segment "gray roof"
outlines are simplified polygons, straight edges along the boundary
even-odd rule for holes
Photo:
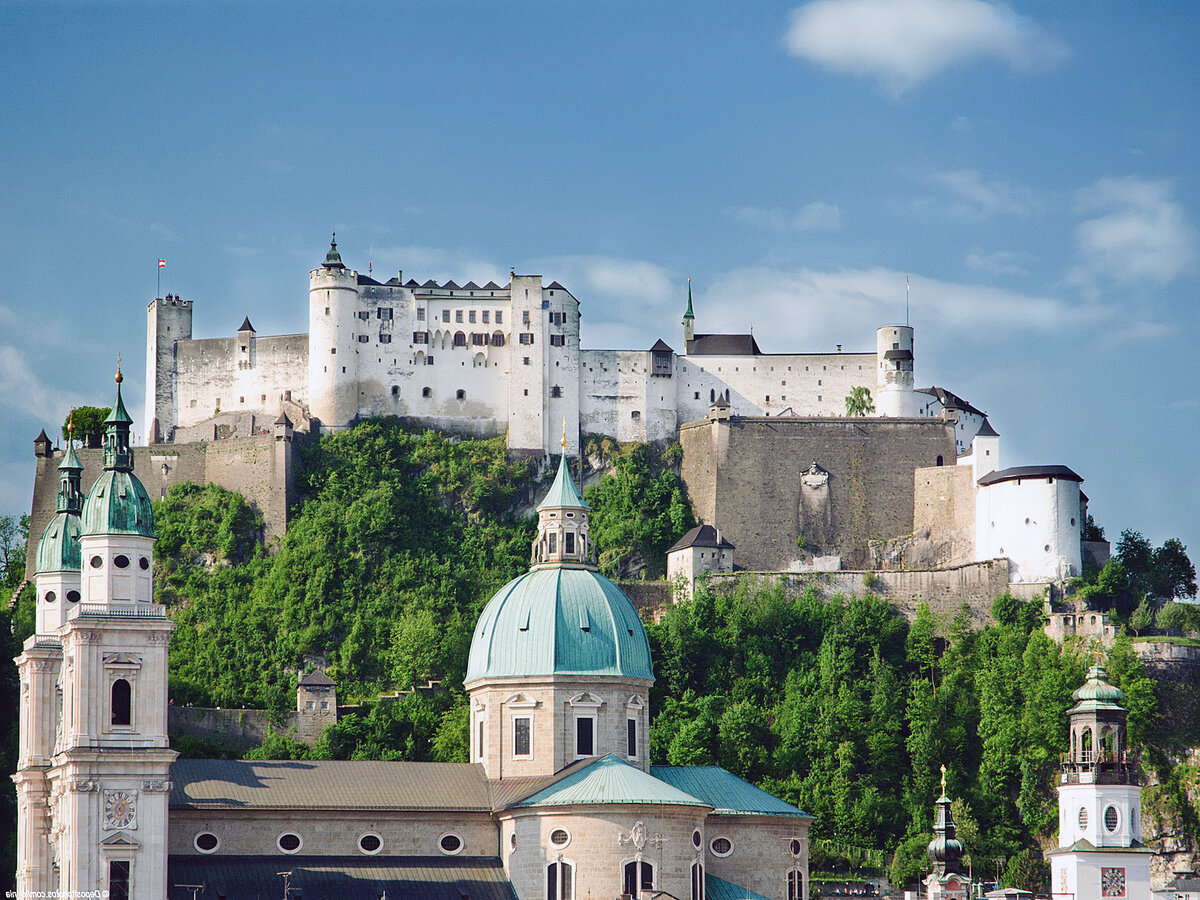
[[[493,810],[500,810],[514,805],[523,800],[528,798],[557,783],[582,768],[594,762],[599,757],[587,757],[570,763],[552,775],[512,777],[490,782]]]
[[[690,356],[705,355],[762,355],[760,350],[752,334],[697,334],[694,339],[686,342],[686,354]]]
[[[307,674],[300,679],[298,684],[308,686],[333,686],[337,683],[320,670],[315,670]]]
[[[360,285],[377,286],[382,283],[368,275],[359,274],[356,282]]]
[[[173,762],[170,775],[173,785],[169,806],[179,809],[369,809],[491,811],[488,784],[481,765],[461,763],[363,761],[263,761],[190,759]]]
[[[1084,479],[1068,467],[1060,465],[1047,465],[1043,466],[1028,466],[1012,467],[990,473],[977,480],[979,485],[984,486],[1011,480],[1031,478],[1056,478],[1080,482]]]
[[[660,338],[656,342],[650,349],[653,351],[664,351],[673,352],[673,349],[664,340]]]
[[[999,436],[986,417],[976,433],[976,436],[987,436],[985,437]]]
[[[255,331],[247,315],[238,330],[240,332],[250,331],[251,332]]]
[[[719,532],[714,526],[702,524],[695,527],[688,531],[668,549],[668,553],[691,547],[697,547],[731,549],[735,549],[734,545],[722,536],[718,539]]]
[[[949,390],[935,386],[917,390],[917,392],[934,395],[945,409],[959,410],[986,417],[986,414]]]
[[[168,900],[193,900],[193,893],[180,885],[203,885],[194,900],[253,900],[281,896],[283,887],[282,871],[290,871],[289,886],[306,899],[335,898],[339,900],[377,900],[386,893],[388,900],[493,900],[515,900],[515,894],[505,876],[500,860],[492,857],[310,856],[303,855],[237,856],[217,855],[171,855],[168,859]]]

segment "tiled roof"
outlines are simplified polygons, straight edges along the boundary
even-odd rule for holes
[[[1013,467],[991,472],[978,480],[979,485],[984,486],[1011,480],[1031,478],[1056,478],[1080,482],[1084,479],[1068,467],[1060,465],[1048,465],[1044,466],[1027,466]]]
[[[986,437],[999,436],[986,417],[976,434],[976,436],[982,436]]]
[[[641,804],[706,807],[710,804],[673,786],[610,754],[600,758],[560,779],[553,784],[515,804],[511,808],[553,807],[580,804]]]
[[[456,290],[460,289],[458,285],[452,280],[450,280],[443,285],[442,288],[448,290]]]
[[[405,287],[420,287],[421,285],[413,279],[410,278],[407,282],[403,283]]]
[[[775,816],[808,817],[806,812],[755,786],[722,768],[713,766],[651,766],[651,775],[711,805],[717,814]]]
[[[503,290],[502,286],[501,286],[490,280],[482,289],[487,290]]]
[[[238,329],[239,332],[249,331],[253,332],[255,330],[246,315],[242,324]]]
[[[491,810],[487,781],[480,765],[460,763],[361,761],[266,761],[190,759],[177,761],[171,765],[172,791],[169,804],[172,808],[203,809],[267,808],[272,809],[324,809]]]
[[[548,284],[548,289],[563,290],[569,290],[566,288],[556,280]]]
[[[734,545],[722,536],[718,539],[718,530],[710,525],[700,525],[691,529],[668,549],[668,553],[691,547],[697,547],[735,549]]]
[[[915,392],[929,394],[935,396],[945,409],[963,411],[986,417],[986,414],[949,390],[935,386],[918,390]]]
[[[299,681],[299,685],[314,686],[332,686],[336,684],[326,673],[320,670],[314,670],[314,671],[302,677]]]
[[[473,281],[469,281],[467,284],[463,285],[463,289],[474,290],[482,289]]]
[[[762,895],[739,886],[706,872],[705,877],[705,897],[709,900],[769,900]]]
[[[390,900],[498,900],[517,900],[498,858],[487,857],[311,856],[237,856],[219,855],[171,855],[168,859],[168,900],[217,900],[251,900],[281,896],[283,883],[280,871],[290,871],[289,887],[304,898],[340,898],[344,900],[375,900],[384,895]],[[198,894],[180,885],[203,885]]]
[[[762,355],[753,334],[697,334],[694,339],[686,342],[686,352],[688,356],[711,355]]]

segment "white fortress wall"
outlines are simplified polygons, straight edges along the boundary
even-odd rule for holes
[[[609,435],[620,441],[659,441],[673,438],[676,428],[675,389],[674,376],[652,375],[652,355],[650,351],[626,350],[587,350],[581,352],[580,380],[581,432]],[[672,359],[672,369],[678,364]]]
[[[1042,475],[1007,480],[980,486],[976,496],[976,555],[978,559],[1008,557],[1012,562],[1011,580],[1015,582],[1041,582],[1069,578],[1081,573],[1081,552],[1080,489],[1078,481],[1052,475]]]
[[[252,336],[251,367],[239,359],[243,336],[179,341],[175,347],[177,369],[178,427],[189,427],[211,419],[217,411],[260,414],[270,422],[278,415],[281,400],[289,393],[294,402],[304,402],[308,380],[308,360],[309,340],[307,335]]]

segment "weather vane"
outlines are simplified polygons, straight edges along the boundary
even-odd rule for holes
[[[563,432],[562,437],[561,444],[564,454],[566,450],[568,442],[567,439],[567,422],[564,416],[563,423]]]
[[[947,768],[945,764],[942,764],[940,767],[941,774],[942,794],[945,795],[946,793],[946,776]]]

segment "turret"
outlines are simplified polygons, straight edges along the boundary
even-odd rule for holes
[[[566,451],[567,440],[564,426],[563,453],[558,471],[549,491],[537,508],[539,519],[537,536],[533,545],[531,562],[536,567],[572,564],[595,568],[590,559],[588,506],[580,495],[568,470]]]
[[[60,488],[56,500],[56,513],[43,531],[36,548],[35,577],[37,594],[36,613],[36,633],[40,635],[55,634],[81,599],[81,553],[80,540],[83,497],[81,490],[82,464],[74,451],[73,439],[69,438],[66,451],[58,468],[60,475]],[[68,425],[69,434],[73,434],[73,426]]]
[[[352,424],[358,413],[358,390],[357,339],[359,320],[356,315],[359,295],[356,272],[344,265],[338,252],[335,234],[324,262],[310,272],[309,387],[309,404],[312,417],[319,421],[322,430],[340,429]]]
[[[916,415],[916,402],[914,386],[913,328],[907,325],[886,325],[877,329],[877,411],[879,415],[890,417],[911,417]]]
[[[164,298],[152,300],[147,306],[147,344],[146,355],[145,414],[146,440],[148,444],[172,440],[174,430],[178,423],[176,341],[192,339],[192,302],[169,294]]]
[[[689,277],[688,282],[688,296],[687,307],[683,317],[683,322],[685,345],[686,350],[686,342],[694,341],[694,317],[692,299],[692,293],[691,280]]]

